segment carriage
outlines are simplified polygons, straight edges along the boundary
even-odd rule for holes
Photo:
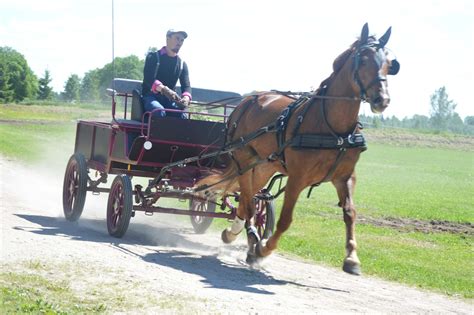
[[[112,99],[112,121],[78,120],[77,125],[74,153],[70,158],[65,171],[63,190],[63,207],[65,218],[70,221],[77,221],[82,214],[88,191],[92,194],[108,193],[108,200],[106,210],[107,229],[111,236],[122,237],[126,232],[130,221],[137,211],[148,215],[163,213],[189,216],[195,233],[204,233],[210,226],[214,218],[234,219],[239,198],[238,192],[219,199],[205,199],[192,193],[192,188],[200,179],[214,172],[225,168],[230,161],[226,155],[220,153],[225,137],[226,120],[241,98],[238,93],[203,89],[193,89],[193,101],[187,114],[189,119],[159,116],[144,112],[140,95],[141,81],[115,78],[108,92]],[[274,225],[274,205],[272,196],[268,190],[264,189],[255,194],[255,211],[254,224],[260,237],[265,238],[271,235]],[[177,202],[175,208],[162,203],[167,198],[173,198],[184,202],[185,206]],[[107,185],[110,175],[116,175],[111,184]],[[218,100],[229,100],[223,104]]]
[[[77,131],[75,153],[68,163],[64,183],[64,213],[69,220],[77,220],[81,214],[87,191],[109,193],[107,208],[107,224],[110,235],[122,237],[135,211],[188,214],[196,232],[201,233],[207,229],[213,216],[233,219],[232,225],[222,232],[221,237],[225,243],[233,242],[245,227],[248,243],[247,262],[252,264],[269,255],[276,249],[283,234],[291,225],[296,202],[303,189],[329,182],[336,188],[339,206],[342,210],[346,233],[346,255],[343,262],[343,270],[355,275],[361,274],[355,235],[356,211],[353,198],[356,181],[355,166],[366,146],[358,118],[361,102],[368,102],[373,113],[382,113],[390,103],[387,81],[387,75],[397,75],[401,65],[386,46],[391,34],[391,27],[379,38],[369,34],[367,22],[362,28],[360,37],[355,41],[334,60],[332,73],[322,82],[317,90],[296,96],[289,93],[274,91],[253,94],[246,97],[236,106],[224,105],[222,114],[188,113],[190,119],[156,118],[140,111],[138,92],[129,86],[139,82],[118,81],[128,87],[113,90],[112,123],[79,121]],[[157,204],[164,196],[190,200],[188,209],[184,210],[162,207]],[[115,119],[116,96],[125,96],[124,119]],[[275,217],[273,199],[283,193],[284,200],[274,233]],[[132,186],[131,177],[153,177],[144,189],[139,183]],[[108,174],[117,174],[110,188],[98,187],[106,182]],[[126,119],[128,97],[132,99],[131,120]],[[274,197],[270,192],[279,178],[281,183]],[[89,169],[95,169],[98,176],[93,180],[89,175]],[[281,187],[282,177],[286,177],[285,186]],[[232,201],[238,202],[238,207],[232,206]]]

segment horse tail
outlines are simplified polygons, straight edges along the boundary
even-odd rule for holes
[[[197,193],[203,195],[207,198],[217,196],[224,196],[224,195],[236,192],[239,190],[238,175],[238,168],[236,163],[231,162],[222,172],[218,173],[212,174],[204,178],[197,182],[194,188]]]

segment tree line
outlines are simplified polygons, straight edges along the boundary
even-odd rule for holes
[[[394,116],[390,117],[384,117],[383,115],[371,116],[362,114],[358,116],[362,123],[373,128],[382,128],[386,127],[393,128],[406,128],[440,132],[441,131],[449,131],[455,133],[474,135],[474,116],[468,116],[463,120],[455,110],[458,105],[450,98],[444,86],[435,90],[430,99],[430,116],[420,115],[415,115],[410,118],[407,117],[400,119]]]
[[[26,100],[50,100],[70,102],[99,102],[108,100],[105,91],[114,77],[141,80],[143,74],[144,60],[140,59],[134,55],[126,57],[116,57],[113,62],[107,64],[103,67],[86,72],[82,78],[75,74],[71,74],[64,84],[64,90],[58,93],[54,92],[50,85],[52,78],[49,70],[45,70],[43,76],[39,78],[35,75],[28,65],[27,61],[22,54],[9,47],[0,47],[0,103],[7,103],[20,102]]]
[[[66,81],[62,92],[56,93],[50,86],[52,79],[49,70],[45,70],[43,76],[39,78],[32,71],[23,55],[9,47],[0,47],[0,103],[20,102],[24,100],[50,100],[70,102],[109,102],[105,92],[114,77],[141,80],[143,72],[144,60],[133,55],[126,57],[116,57],[113,63],[109,63],[102,67],[86,72],[82,78],[75,74],[70,75]],[[455,110],[457,105],[454,101],[450,99],[445,87],[440,87],[434,91],[430,99],[430,116],[418,115],[408,118],[399,119],[395,117],[373,116],[360,115],[360,121],[372,127],[378,128],[382,127],[409,128],[442,131],[446,130],[457,133],[474,134],[474,116],[467,116],[463,121]],[[148,51],[156,51],[157,47],[150,47]]]

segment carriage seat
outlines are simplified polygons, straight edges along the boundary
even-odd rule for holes
[[[131,119],[136,121],[140,121],[141,123],[144,112],[144,104],[142,96],[139,90],[135,88],[132,92],[132,96],[131,115]]]
[[[142,87],[142,81],[136,80],[127,79],[119,78],[114,78],[113,83],[112,81],[110,87],[107,91],[111,94],[113,93],[122,94],[120,95],[126,94],[129,98],[131,94],[131,120],[141,122],[144,111],[144,106],[142,97],[141,93]],[[133,121],[129,123],[134,124]]]

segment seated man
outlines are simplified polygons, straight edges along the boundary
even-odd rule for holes
[[[145,62],[142,90],[144,106],[145,111],[151,111],[155,109],[185,109],[189,104],[192,98],[191,93],[191,89],[187,64],[180,59],[178,53],[184,41],[187,37],[187,33],[183,31],[177,31],[170,29],[166,35],[166,46],[162,47],[159,51],[148,53]],[[180,118],[187,118],[186,113],[159,111],[155,113],[163,117],[167,116],[172,116]],[[173,91],[179,78],[182,94],[181,98]]]

